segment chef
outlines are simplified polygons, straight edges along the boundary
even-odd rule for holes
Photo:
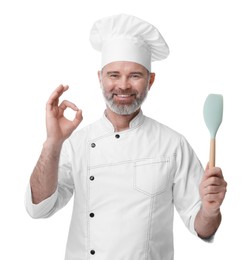
[[[204,171],[194,151],[183,136],[170,128],[144,115],[141,106],[154,82],[156,76],[151,70],[151,62],[166,58],[169,53],[169,48],[159,31],[152,25],[134,16],[122,14],[101,19],[94,24],[90,34],[90,40],[93,47],[101,53],[101,69],[98,74],[101,89],[106,105],[106,109],[100,120],[82,129],[74,131],[82,120],[82,111],[70,101],[58,102],[61,96],[69,87],[61,85],[51,94],[46,106],[46,118],[47,136],[40,156],[31,176],[26,196],[26,209],[33,218],[46,218],[51,216],[67,204],[74,193],[74,204],[65,256],[65,260],[85,260],[89,259],[106,260],[172,260],[174,256],[173,241],[173,225],[174,209],[175,207],[190,232],[206,240],[211,240],[220,225],[221,217],[220,207],[224,199],[227,185],[223,177],[221,169],[217,167],[211,169],[207,166]],[[64,112],[68,107],[77,113],[72,122],[64,117]]]

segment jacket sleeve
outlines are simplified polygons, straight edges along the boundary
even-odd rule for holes
[[[63,145],[60,156],[58,171],[58,185],[56,191],[49,197],[38,204],[34,204],[32,201],[32,197],[30,183],[26,189],[25,200],[25,206],[28,213],[32,218],[46,218],[51,216],[68,203],[72,196],[74,191],[74,185],[72,176],[71,153],[71,146],[68,140],[66,140]]]
[[[174,179],[173,192],[174,204],[179,214],[187,228],[194,234],[197,235],[194,226],[194,222],[197,214],[201,206],[201,201],[199,192],[199,188],[200,182],[204,172],[203,168],[200,162],[195,154],[193,150],[184,137],[181,138],[180,147],[178,150],[176,160],[177,168]]]

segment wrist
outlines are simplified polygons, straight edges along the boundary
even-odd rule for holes
[[[202,207],[201,210],[201,216],[206,219],[216,218],[217,217],[221,215],[221,213],[220,209],[212,210],[210,211],[203,208],[205,207]]]
[[[47,138],[45,142],[43,144],[43,148],[47,150],[55,151],[56,152],[61,150],[63,143],[62,141],[50,139],[51,138]]]

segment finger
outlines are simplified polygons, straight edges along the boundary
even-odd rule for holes
[[[221,205],[224,199],[225,195],[225,193],[220,193],[216,194],[206,194],[204,197],[204,201],[208,202],[212,202],[210,203],[214,202],[219,203],[217,204]]]
[[[218,194],[224,192],[225,194],[226,190],[226,186],[224,185],[217,186],[213,185],[210,185],[206,187],[203,190],[203,195],[212,194]]]
[[[53,106],[58,106],[59,101],[59,97],[66,91],[68,90],[69,86],[59,85],[60,86],[56,88],[49,98],[47,103],[47,107],[50,108]]]
[[[206,187],[211,185],[214,186],[219,186],[224,185],[225,181],[221,178],[214,176],[212,177],[211,177],[202,182],[201,186],[204,188],[206,188]]]
[[[78,110],[73,121],[72,120],[73,125],[77,128],[77,127],[81,122],[83,118],[82,114],[82,110]]]
[[[79,110],[77,106],[73,103],[69,101],[65,100],[64,101],[63,100],[59,106],[59,108],[61,111],[59,112],[63,113],[66,108],[71,108],[72,110],[77,111]]]
[[[214,167],[210,169],[208,168],[206,168],[203,178],[203,181],[211,177],[215,176],[223,179],[223,177],[222,170],[218,167]]]

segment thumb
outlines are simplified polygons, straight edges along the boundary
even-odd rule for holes
[[[74,120],[72,122],[76,129],[78,126],[81,122],[83,118],[82,114],[82,110],[78,110],[76,113]]]
[[[207,174],[206,173],[208,172],[209,168],[209,162],[208,162],[205,168],[204,174],[202,180],[203,181],[205,181],[207,178]]]

